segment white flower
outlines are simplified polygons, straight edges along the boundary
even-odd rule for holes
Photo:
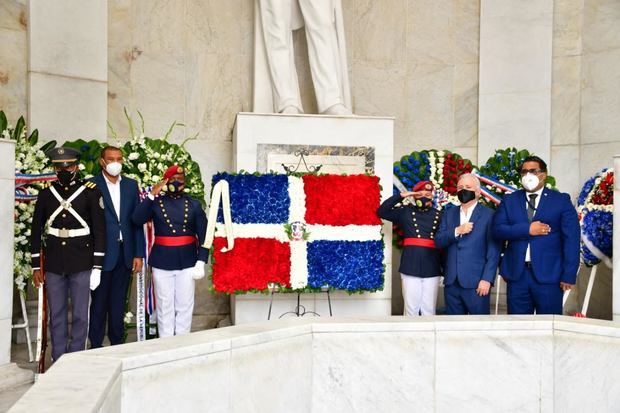
[[[133,312],[127,312],[124,317],[124,322],[126,323],[130,323],[132,320],[134,316],[132,313]]]
[[[131,160],[135,160],[139,158],[139,154],[137,152],[133,152],[129,154],[128,159]]]
[[[142,172],[145,172],[147,168],[146,165],[146,163],[139,163],[137,166],[138,170]]]
[[[160,175],[154,175],[151,177],[151,181],[154,182],[158,182],[162,179],[158,176]]]
[[[85,169],[85,165],[83,163],[79,163],[78,166],[79,170],[83,170]]]

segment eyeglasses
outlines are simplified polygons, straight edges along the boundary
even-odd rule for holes
[[[546,172],[540,169],[522,169],[519,173],[523,176],[529,173],[536,175],[537,175],[544,172]]]

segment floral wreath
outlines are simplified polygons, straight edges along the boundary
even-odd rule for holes
[[[594,266],[602,261],[611,268],[611,259],[613,251],[613,203],[614,169],[603,169],[587,180],[581,189],[577,204],[577,209],[581,230],[581,257],[584,264],[588,266]]]
[[[461,205],[456,195],[458,177],[465,173],[471,173],[474,167],[470,160],[464,159],[461,155],[445,150],[432,150],[415,151],[408,155],[403,156],[400,161],[394,163],[394,194],[404,191],[411,191],[417,182],[430,180],[435,188],[433,199],[434,206],[439,209]],[[402,247],[403,231],[394,225],[394,245],[398,248]],[[404,203],[409,202],[405,199]]]
[[[15,157],[16,183],[14,217],[14,239],[15,249],[13,266],[15,283],[19,291],[24,293],[32,274],[30,248],[31,220],[33,216],[35,201],[40,190],[47,186],[49,181],[55,180],[55,175],[51,169],[45,152],[58,144],[54,140],[42,145],[38,140],[38,131],[34,130],[28,137],[25,120],[21,116],[14,126],[9,125],[4,112],[0,111],[0,132],[3,138],[16,141]],[[186,172],[186,193],[197,199],[204,205],[204,186],[198,165],[184,147],[185,142],[196,137],[189,138],[180,145],[168,142],[172,130],[179,125],[175,121],[162,138],[149,138],[144,135],[144,123],[141,116],[141,134],[136,134],[131,118],[127,116],[132,138],[120,147],[124,155],[123,174],[137,180],[139,186],[143,192],[160,180],[166,168],[173,163],[184,165]],[[82,152],[79,162],[79,166],[82,176],[87,179],[100,172],[98,160],[101,151],[107,144],[94,140],[86,141],[80,140],[65,142],[63,146],[75,148]],[[116,133],[112,130],[113,136],[118,140]]]

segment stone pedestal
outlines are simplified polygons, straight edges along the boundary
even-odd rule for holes
[[[26,383],[32,382],[33,376],[32,372],[18,368],[14,363],[10,363],[11,357],[12,318],[14,285],[13,276],[13,267],[14,241],[13,232],[15,161],[15,141],[0,139],[0,231],[3,235],[0,240],[0,262],[5,263],[0,269],[0,392]]]
[[[295,166],[300,159],[293,154],[302,149],[308,150],[307,162],[309,167],[322,164],[321,173],[373,173],[380,178],[383,199],[391,196],[392,186],[393,139],[394,118],[370,117],[341,117],[314,115],[297,115],[238,113],[233,138],[233,166],[235,170],[266,172],[273,170],[283,173],[282,163]],[[385,245],[384,258],[386,264],[384,289],[380,292],[350,295],[343,292],[331,292],[333,315],[391,315],[391,225],[386,224],[383,229]],[[268,319],[269,297],[260,293],[233,296],[232,303],[233,323],[240,324]],[[329,316],[327,297],[325,293],[315,294],[302,294],[301,303],[307,311],[314,311],[323,316]],[[271,318],[276,319],[285,312],[294,310],[297,303],[297,295],[275,293]],[[306,171],[302,162],[299,172]]]

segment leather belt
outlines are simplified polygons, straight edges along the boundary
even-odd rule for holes
[[[417,246],[429,248],[436,248],[435,242],[433,239],[423,238],[405,238],[403,242],[404,247],[405,246]]]
[[[89,235],[90,233],[90,228],[72,229],[61,229],[49,227],[47,233],[56,237],[61,238],[70,238]]]
[[[194,244],[197,242],[197,238],[194,236],[155,236],[154,242],[156,245],[167,246],[181,246]]]

